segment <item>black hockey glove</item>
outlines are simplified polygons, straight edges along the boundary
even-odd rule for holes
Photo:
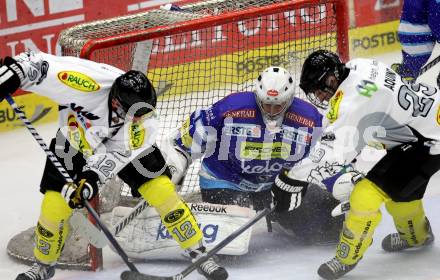
[[[417,79],[417,75],[413,73],[414,72],[409,69],[405,69],[401,63],[393,63],[391,66],[392,70],[393,70],[402,77],[403,80],[407,82],[412,84],[415,83],[416,79]]]
[[[94,172],[89,170],[79,174],[78,179],[76,184],[70,183],[65,184],[62,189],[61,194],[64,198],[68,204],[70,208],[74,209],[78,209],[84,207],[84,200],[91,201],[99,191],[98,185],[100,181],[98,175]]]
[[[279,174],[276,178],[271,190],[275,207],[275,211],[279,213],[289,211],[294,209],[300,206],[302,199],[306,192],[308,184],[308,182],[298,180],[288,177],[288,169],[283,168]]]
[[[20,87],[21,83],[24,79],[24,72],[21,66],[17,62],[16,60],[11,57],[6,57],[2,60],[0,60],[0,102],[8,95],[13,93]]]

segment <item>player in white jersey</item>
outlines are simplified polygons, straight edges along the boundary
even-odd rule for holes
[[[313,172],[321,167],[334,162],[351,163],[367,145],[386,150],[386,155],[374,165],[364,178],[356,183],[350,196],[350,209],[347,214],[334,258],[320,266],[317,274],[326,279],[336,279],[344,275],[355,267],[371,244],[374,231],[381,219],[380,207],[383,203],[393,218],[398,233],[389,234],[382,242],[382,249],[392,252],[432,244],[434,237],[423,209],[422,201],[429,179],[440,167],[440,121],[438,109],[440,104],[440,98],[437,89],[424,84],[411,84],[404,82],[400,76],[385,64],[371,59],[355,59],[343,64],[337,55],[325,50],[319,50],[309,55],[302,68],[300,86],[315,105],[326,110],[323,136],[312,154],[299,165],[294,166],[288,173],[289,177],[302,180],[313,177]]]
[[[151,205],[156,208],[169,232],[180,245],[194,260],[206,252],[202,242],[202,233],[190,210],[176,192],[174,184],[170,180],[171,174],[160,151],[155,145],[158,123],[155,112],[156,96],[154,88],[146,76],[138,71],[129,71],[125,73],[121,70],[108,65],[73,57],[59,57],[43,53],[25,52],[13,58],[7,56],[0,64],[0,101],[7,94],[11,94],[19,88],[37,93],[50,98],[59,104],[59,129],[56,136],[52,141],[50,147],[74,180],[76,184],[66,184],[65,180],[51,162],[47,160],[40,188],[44,196],[36,230],[34,254],[36,262],[28,271],[18,275],[16,280],[43,280],[53,278],[55,271],[54,267],[60,255],[69,230],[68,221],[74,209],[83,207],[84,200],[91,200],[98,192],[98,187],[116,175],[129,185],[134,196],[142,196]],[[226,270],[218,265],[211,258],[199,267],[199,272],[209,279],[222,280],[228,277]]]

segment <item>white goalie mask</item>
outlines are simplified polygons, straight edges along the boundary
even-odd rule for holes
[[[277,127],[281,124],[285,113],[292,103],[294,96],[294,83],[291,74],[284,68],[276,66],[277,67],[270,67],[264,70],[255,82],[255,94],[257,103],[261,111],[265,123],[272,123],[276,122]]]

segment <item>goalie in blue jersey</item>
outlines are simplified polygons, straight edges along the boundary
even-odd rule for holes
[[[328,192],[316,186],[280,175],[280,171],[290,169],[308,155],[313,143],[320,137],[322,116],[313,105],[295,96],[295,83],[290,73],[281,67],[269,67],[262,72],[255,82],[255,91],[250,91],[234,93],[208,107],[194,111],[178,130],[168,140],[164,149],[170,165],[174,166],[173,180],[178,180],[183,177],[189,164],[195,159],[202,158],[199,178],[203,202],[251,207],[257,210],[269,207],[273,201],[275,205],[275,214],[272,218],[281,225],[281,229],[286,230],[300,240],[310,243],[328,242],[337,239],[342,222],[342,218],[330,216],[331,211],[339,202]]]

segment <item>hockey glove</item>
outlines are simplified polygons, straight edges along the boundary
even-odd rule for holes
[[[16,60],[10,57],[6,57],[2,60],[0,60],[0,102],[8,95],[14,93],[20,86],[22,81],[24,81],[24,73],[22,67],[18,64]]]
[[[70,208],[75,209],[83,208],[85,200],[89,201],[93,199],[98,192],[99,176],[94,172],[89,170],[82,173],[78,176],[79,179],[76,184],[72,183],[68,183],[64,185],[61,191],[61,194],[64,198],[68,204]]]
[[[409,83],[414,83],[417,77],[417,75],[415,75],[408,69],[404,69],[404,68],[401,63],[394,63],[391,65],[391,69],[393,70],[402,77],[403,80]]]
[[[283,168],[279,174],[276,178],[271,190],[275,207],[275,211],[279,213],[289,211],[294,209],[300,206],[302,199],[306,192],[308,184],[308,182],[298,180],[288,177],[288,170]]]

